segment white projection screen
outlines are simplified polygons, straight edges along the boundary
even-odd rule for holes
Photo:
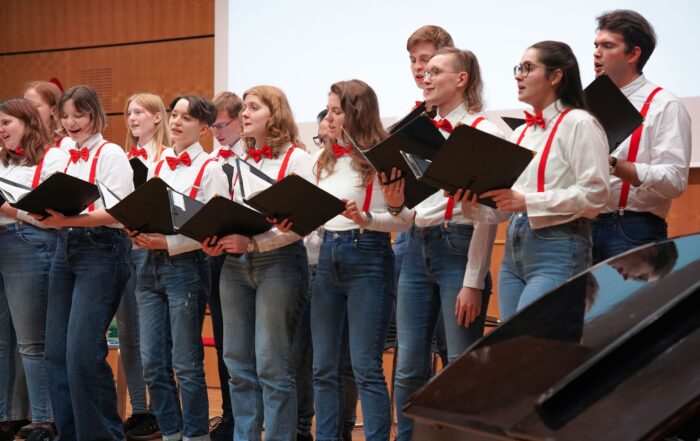
[[[336,81],[356,78],[367,82],[377,93],[383,118],[390,121],[405,114],[421,96],[410,74],[406,40],[415,29],[428,23],[442,26],[452,35],[458,47],[472,50],[480,60],[487,111],[509,115],[526,106],[517,101],[512,69],[528,46],[540,40],[557,40],[566,42],[572,47],[578,59],[584,86],[593,80],[592,54],[597,15],[604,11],[621,8],[636,10],[646,17],[655,28],[658,40],[656,49],[644,71],[647,78],[681,97],[693,118],[693,166],[700,167],[700,25],[700,2],[689,0],[659,0],[566,2],[505,0],[485,1],[445,0],[438,2],[410,0],[355,0],[351,2],[262,0],[258,2],[235,0],[216,0],[215,91],[229,90],[239,93],[254,85],[267,84],[279,87],[287,94],[307,145],[316,131],[315,116],[325,107],[329,86]]]

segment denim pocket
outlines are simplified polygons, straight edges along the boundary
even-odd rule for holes
[[[389,247],[388,243],[384,241],[367,239],[360,239],[354,241],[354,248],[359,252],[364,254],[381,255],[385,254],[388,251]]]
[[[120,240],[116,233],[117,233],[116,229],[115,232],[109,231],[91,231],[86,233],[86,237],[89,242],[93,245],[101,247],[111,247],[116,248],[120,244]]]
[[[46,230],[34,227],[23,225],[17,231],[18,237],[24,242],[30,245],[37,246],[52,244],[54,247],[57,240],[57,237],[54,231]]]
[[[464,230],[448,228],[444,233],[444,239],[445,245],[451,252],[462,255],[468,254],[470,243],[472,236],[472,230]]]
[[[573,240],[573,235],[572,226],[568,223],[558,225],[536,229],[531,230],[533,234],[537,239],[544,240]]]
[[[662,223],[650,221],[646,219],[638,219],[620,219],[618,223],[621,235],[629,242],[640,245],[659,240],[666,237],[666,228]]]

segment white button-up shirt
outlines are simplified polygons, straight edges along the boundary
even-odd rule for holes
[[[121,200],[134,190],[132,168],[123,149],[119,146],[113,143],[105,141],[101,134],[95,134],[86,140],[83,146],[75,147],[79,149],[88,148],[89,154],[87,161],[79,160],[75,163],[69,161],[65,173],[89,182],[90,173],[95,155],[100,147],[104,144],[98,158],[93,184],[98,180],[108,188]],[[100,198],[94,202],[94,209],[104,208],[103,202]],[[119,224],[109,226],[119,228]]]
[[[534,229],[566,223],[581,217],[592,219],[602,210],[609,197],[608,145],[605,133],[599,122],[587,112],[579,109],[572,110],[561,120],[551,146],[546,164],[544,176],[544,192],[538,192],[538,172],[543,150],[556,121],[565,107],[559,99],[542,111],[546,125],[544,129],[535,124],[528,128],[524,124],[513,132],[511,141],[516,142],[525,129],[520,145],[536,152],[533,159],[512,187],[514,191],[524,194],[530,226]]]
[[[168,164],[166,158],[179,156],[172,149],[166,150],[162,156],[163,163],[157,175],[175,190],[189,196],[197,177],[205,163],[210,158],[198,141],[183,151],[181,155],[187,152],[191,160],[191,166],[186,166],[180,163],[173,171]],[[221,168],[215,161],[211,161],[206,167],[195,199],[206,204],[213,197],[217,195],[228,196],[228,185],[226,181],[226,177]],[[182,235],[166,235],[169,255],[174,255],[195,250],[201,248],[201,243]],[[160,160],[149,167],[148,179],[153,177]]]
[[[678,197],[687,189],[691,149],[691,121],[688,112],[677,97],[664,89],[657,93],[652,100],[644,123],[637,157],[634,165],[641,184],[639,187],[630,186],[626,209],[642,212],[650,212],[662,218],[667,217],[673,199]],[[651,92],[657,87],[642,75],[636,80],[620,89],[640,112]],[[611,193],[605,211],[613,211],[618,210],[622,180],[615,176],[610,176]],[[611,154],[617,158],[627,160],[631,135]]]

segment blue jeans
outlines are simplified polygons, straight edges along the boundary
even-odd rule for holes
[[[481,313],[468,328],[458,326],[454,313],[454,307],[457,295],[462,287],[473,228],[469,225],[449,224],[446,228],[441,224],[422,228],[413,226],[410,230],[398,288],[397,305],[398,361],[395,383],[398,424],[398,440],[411,440],[413,423],[401,413],[401,408],[411,395],[428,381],[432,372],[431,353],[433,338],[441,311],[444,318],[443,323],[448,353],[448,360],[452,360],[483,335],[484,324],[491,288],[490,275],[486,276],[483,292]]]
[[[223,352],[223,319],[220,294],[220,277],[226,254],[214,257],[210,255],[207,259],[211,269],[211,277],[212,283],[208,302],[210,309],[214,342],[217,358],[217,368],[221,391],[222,399],[222,417],[229,422],[233,422],[233,418],[231,406],[231,397],[228,385],[230,378],[224,359]]]
[[[32,413],[33,422],[45,422],[53,420],[48,389],[48,379],[44,357],[44,343],[50,268],[56,245],[57,235],[56,230],[43,230],[24,223],[15,223],[0,227],[0,258],[0,318],[2,325],[0,344],[0,408],[0,422],[13,419],[12,404],[11,400],[14,388],[15,370],[15,340],[25,373]]]
[[[337,440],[341,438],[344,401],[340,384],[344,326],[347,321],[352,366],[359,392],[366,440],[389,440],[390,424],[390,402],[382,365],[382,358],[387,328],[394,300],[394,256],[388,233],[352,230],[341,232],[325,232],[324,241],[320,250],[319,263],[313,289],[311,323],[314,351],[314,388],[316,408],[316,440]]]
[[[131,248],[129,256],[130,277],[127,282],[121,302],[116,313],[119,341],[119,353],[121,362],[126,378],[132,409],[132,414],[147,413],[148,409],[146,393],[146,385],[144,380],[140,349],[139,314],[135,295],[137,275],[144,263],[147,255],[147,250],[140,248]]]
[[[297,403],[294,366],[293,343],[304,300],[308,294],[308,260],[302,240],[264,253],[247,253],[240,256],[228,255],[222,270],[220,285],[222,308],[224,319],[224,357],[231,376],[230,387],[235,425],[234,440],[260,440],[264,418],[266,441],[294,440],[297,432]]]
[[[151,250],[138,276],[136,294],[140,314],[141,354],[145,378],[151,398],[151,406],[156,416],[164,441],[181,439],[184,434],[184,440],[208,440],[208,400],[204,369],[204,350],[201,336],[207,299],[210,288],[210,267],[202,251],[198,250],[171,256],[164,250]],[[178,380],[176,385],[173,376],[173,371]]]
[[[593,265],[629,250],[648,243],[667,238],[667,224],[665,220],[650,213],[626,211],[622,216],[615,212],[600,214],[592,223],[593,255]]]
[[[45,354],[49,378],[49,387],[56,424],[62,440],[123,440],[122,422],[117,411],[117,400],[113,373],[106,359],[108,352],[106,332],[119,304],[129,273],[127,255],[132,244],[122,230],[104,227],[92,228],[64,228],[59,231],[57,245],[50,275],[45,345]]]
[[[590,221],[582,218],[564,224],[532,230],[526,212],[512,215],[507,232],[506,247],[499,274],[499,304],[501,316],[504,321],[510,318],[517,312],[563,283],[573,276],[591,266],[591,234]]]
[[[293,350],[294,356],[295,376],[297,395],[297,407],[298,411],[297,424],[297,433],[304,436],[310,434],[314,415],[313,386],[313,374],[312,367],[313,355],[310,322],[310,300],[312,293],[310,288],[307,295],[304,299],[303,307],[296,333]],[[309,265],[309,286],[311,287],[315,277],[316,269],[315,265]]]

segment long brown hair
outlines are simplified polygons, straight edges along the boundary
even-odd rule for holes
[[[168,125],[168,114],[161,98],[157,95],[149,93],[140,93],[131,96],[126,102],[124,111],[127,130],[126,142],[123,148],[126,150],[137,144],[138,140],[133,135],[128,125],[128,108],[131,102],[135,101],[142,106],[145,110],[153,115],[161,113],[161,120],[156,125],[153,137],[153,141],[155,148],[155,160],[158,160],[163,150],[171,145],[170,133]]]
[[[43,157],[46,148],[50,141],[47,129],[42,121],[38,111],[34,105],[29,100],[22,98],[17,99],[11,99],[0,102],[0,111],[6,114],[17,118],[22,121],[25,127],[24,133],[19,147],[23,149],[25,155],[20,155],[6,148],[0,152],[0,161],[7,167],[10,163],[19,164],[26,160],[27,165],[33,166],[38,164]]]
[[[56,108],[52,115],[50,127],[46,127],[53,142],[67,135],[61,124],[58,108],[58,103],[63,93],[62,91],[55,83],[47,81],[35,81],[25,84],[24,94],[25,93],[30,90],[35,91],[48,106]]]
[[[244,100],[249,95],[257,96],[270,109],[270,116],[266,124],[266,144],[270,146],[274,158],[278,157],[285,146],[289,143],[305,149],[305,147],[299,136],[298,128],[296,124],[287,98],[283,91],[273,86],[260,85],[250,88],[243,95]],[[255,139],[251,137],[243,137],[243,142],[247,150],[251,148],[255,148]]]
[[[341,107],[344,113],[344,128],[358,147],[364,150],[369,149],[388,136],[382,125],[379,112],[378,100],[375,92],[371,87],[361,80],[354,79],[347,81],[342,81],[335,83],[331,86],[329,94],[336,94],[340,100]],[[332,174],[337,159],[332,150],[333,139],[324,144],[316,165],[315,172],[317,179],[321,179],[321,174],[324,170],[328,174]],[[352,159],[351,167],[361,174],[363,184],[368,185],[374,177],[371,165],[354,149],[349,153]],[[343,142],[347,144],[352,141],[343,135]]]

